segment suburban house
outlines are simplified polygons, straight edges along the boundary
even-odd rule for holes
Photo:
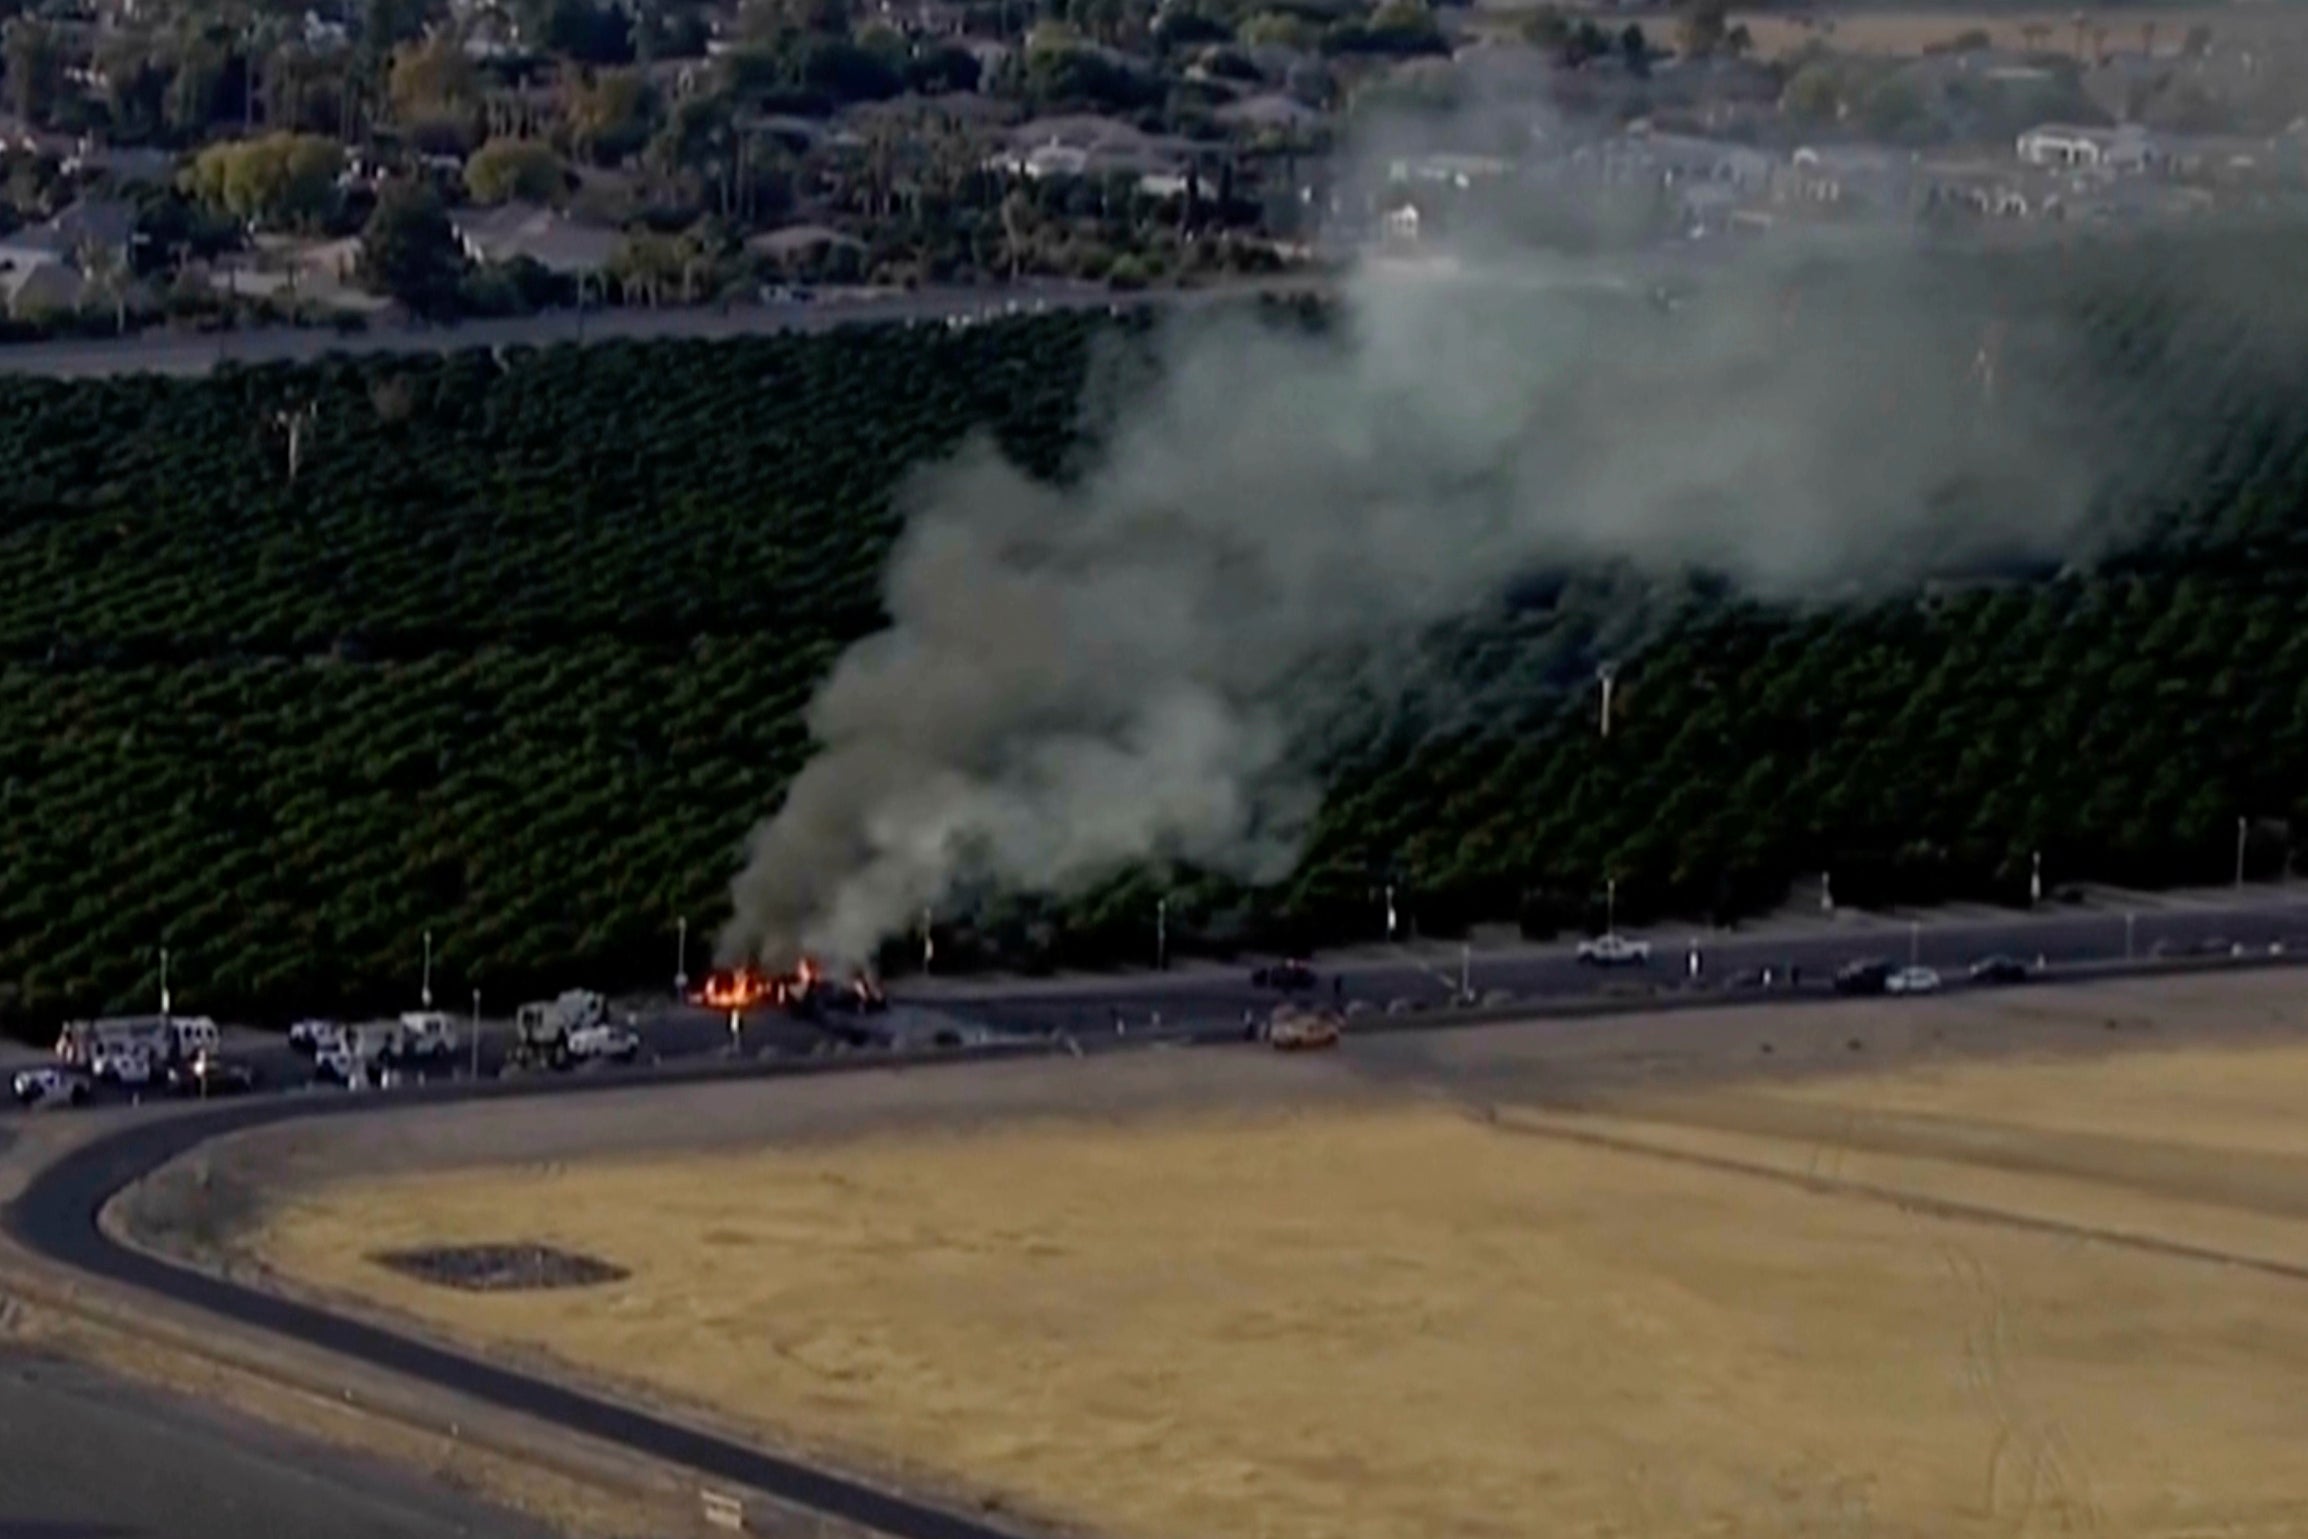
[[[1906,210],[1914,194],[1917,159],[1912,153],[1873,145],[1843,144],[1799,147],[1791,156],[1783,186],[1796,201],[1839,207],[1864,207],[1880,210]]]
[[[749,237],[744,244],[749,252],[784,263],[817,256],[836,248],[845,248],[862,254],[866,249],[863,242],[830,226],[806,223],[787,226]]]
[[[87,295],[88,284],[80,271],[69,263],[50,260],[27,266],[15,265],[0,267],[0,300],[10,318],[19,320],[78,309]]]
[[[624,244],[624,235],[614,229],[573,220],[552,209],[517,203],[494,208],[459,210],[452,216],[452,227],[468,258],[482,264],[499,265],[525,259],[564,277],[593,277],[605,271]]]
[[[2158,163],[2157,137],[2138,125],[2098,128],[2047,123],[2018,135],[2015,152],[2022,163],[2034,166],[2117,171],[2142,171]]]
[[[83,198],[47,220],[0,239],[0,293],[11,315],[21,316],[38,311],[76,308],[87,296],[92,277],[110,284],[125,282],[134,235],[135,209],[127,202]]]
[[[989,168],[1038,180],[1049,177],[1127,174],[1141,177],[1178,174],[1190,160],[1195,147],[1142,132],[1130,124],[1115,119],[1086,115],[1036,119],[1018,127],[1009,136],[1009,148],[989,159]]]

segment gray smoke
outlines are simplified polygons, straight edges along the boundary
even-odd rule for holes
[[[916,478],[887,578],[888,630],[857,645],[836,666],[808,715],[819,750],[751,841],[723,951],[782,964],[798,952],[859,961],[968,882],[1061,893],[1136,860],[1172,858],[1259,881],[1286,872],[1318,796],[1291,749],[1322,705],[1299,686],[1341,655],[1403,655],[1405,639],[1485,605],[1517,574],[1604,558],[1667,574],[1704,568],[1780,598],[1878,588],[1964,556],[2074,551],[2092,530],[2093,428],[2003,357],[2026,352],[2024,327],[1982,353],[1981,311],[1949,300],[1934,262],[1904,241],[1837,257],[1837,298],[1810,301],[1796,271],[1823,254],[1814,243],[1778,238],[1703,275],[1689,304],[1665,312],[1621,258],[1589,261],[1466,245],[1452,257],[1403,269],[1368,261],[1349,280],[1333,334],[1313,337],[1234,316],[1176,323],[1160,340],[1158,383],[1129,403],[1090,473],[1063,489],[1033,480],[981,443]]]

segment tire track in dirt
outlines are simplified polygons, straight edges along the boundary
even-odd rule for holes
[[[1700,1096],[1644,1100],[1602,1110],[1634,1119],[1710,1131],[1769,1138],[1814,1146],[1811,1175],[1830,1180],[1839,1178],[1843,1154],[1861,1152],[1949,1162],[2012,1174],[2054,1176],[2151,1196],[2287,1219],[2308,1219],[2308,1157],[2085,1132],[2057,1130],[1924,1113],[1897,1112],[1778,1098],[1765,1094],[1719,1091]]]
[[[1509,1107],[1462,1105],[1464,1110],[1503,1134],[1565,1143],[1765,1181],[1816,1195],[1866,1202],[1913,1214],[2115,1247],[2181,1261],[2249,1271],[2308,1284],[2308,1267],[2137,1232],[2031,1215],[1985,1205],[1927,1196],[1872,1184],[1652,1143],[1639,1137],[1553,1121],[1533,1121],[1532,1114]]]

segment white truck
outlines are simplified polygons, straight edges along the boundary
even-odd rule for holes
[[[434,1011],[404,1012],[399,1018],[399,1037],[390,1050],[390,1056],[402,1063],[424,1066],[435,1065],[451,1061],[458,1047],[458,1038],[453,1019],[445,1013]]]
[[[639,1034],[611,1020],[609,1003],[603,995],[589,990],[568,990],[551,1000],[523,1004],[517,1012],[509,1068],[566,1067],[579,1062],[628,1061],[639,1055]]]
[[[173,1049],[173,1035],[166,1017],[153,1016],[109,1018],[68,1022],[62,1029],[54,1049],[57,1060],[71,1067],[92,1072],[99,1057],[110,1059],[133,1049],[140,1049],[150,1058],[165,1059]]]

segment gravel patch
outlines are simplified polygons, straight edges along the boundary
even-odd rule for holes
[[[368,1258],[377,1264],[436,1285],[478,1292],[528,1291],[596,1286],[628,1278],[628,1270],[601,1259],[541,1244],[523,1243],[459,1245],[375,1253]]]

